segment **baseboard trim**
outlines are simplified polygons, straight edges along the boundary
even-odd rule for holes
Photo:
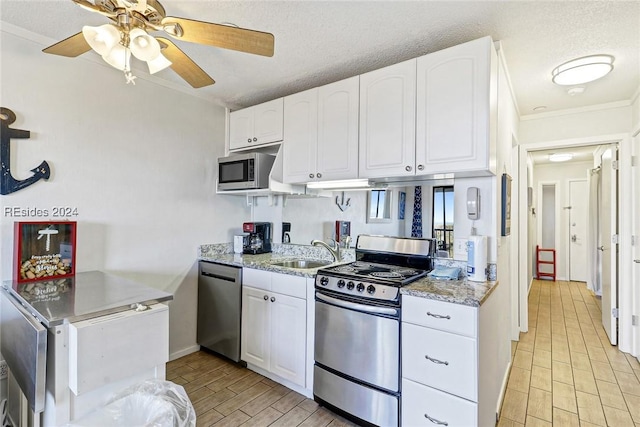
[[[498,400],[498,405],[496,409],[497,412],[496,423],[498,422],[499,416],[501,412],[501,409],[506,392],[507,387],[508,383],[508,380],[512,366],[512,361],[510,360],[508,367],[503,378],[503,380]]]
[[[196,345],[188,347],[172,353],[169,356],[169,361],[172,361],[192,353],[196,352],[200,350],[200,346],[196,344]]]
[[[313,399],[313,391],[305,388],[288,380],[283,378],[264,369],[250,363],[247,363],[247,368],[253,371],[286,387],[308,398]]]

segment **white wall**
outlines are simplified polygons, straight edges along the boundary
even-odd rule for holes
[[[173,293],[175,299],[170,305],[170,352],[173,356],[194,350],[196,329],[197,275],[196,251],[200,244],[230,240],[235,228],[250,217],[243,198],[215,196],[214,191],[216,158],[224,153],[224,110],[205,100],[137,78],[135,86],[125,84],[122,73],[110,67],[80,57],[73,59],[44,54],[40,51],[49,41],[2,25],[0,104],[15,111],[18,119],[11,127],[31,130],[31,138],[12,142],[11,166],[16,178],[23,179],[31,174],[29,170],[45,159],[52,168],[51,178],[10,195],[0,196],[2,206],[34,207],[51,210],[51,206],[70,206],[78,209],[78,216],[70,219],[78,222],[76,271],[101,270],[136,279],[150,286]],[[49,217],[9,217],[2,208],[0,220],[0,243],[1,279],[11,279],[13,221],[60,219]]]
[[[407,201],[405,208],[405,220],[398,220],[398,191],[405,191],[408,199],[410,194],[403,188],[390,188],[393,192],[391,206],[391,223],[366,223],[367,205],[367,191],[345,191],[344,196],[344,204],[349,200],[350,207],[346,208],[343,213],[336,203],[336,196],[342,204],[342,192],[334,192],[331,197],[313,198],[288,198],[282,212],[283,221],[291,222],[291,243],[308,244],[314,239],[327,240],[335,237],[335,220],[351,221],[351,234],[354,246],[358,234],[371,234],[395,236],[405,236],[405,222],[411,222],[412,208]],[[257,209],[255,219],[260,220]]]
[[[632,108],[630,102],[621,102],[617,103],[607,104],[581,109],[569,110],[523,116],[520,123],[518,136],[520,144],[527,144],[535,142],[591,137],[595,136],[629,132],[632,124]]]

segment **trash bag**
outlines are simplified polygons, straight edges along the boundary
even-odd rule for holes
[[[120,427],[124,426],[131,427],[196,427],[196,416],[195,411],[183,387],[172,382],[155,379],[150,379],[126,388],[109,400],[105,406],[94,411],[81,418],[70,423],[67,427]]]

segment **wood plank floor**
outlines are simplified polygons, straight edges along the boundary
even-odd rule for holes
[[[640,362],[610,345],[602,325],[599,301],[586,288],[583,282],[534,281],[529,297],[529,332],[521,334],[520,341],[512,345],[513,363],[502,408],[499,426],[627,426],[640,427]],[[260,375],[205,352],[196,352],[167,364],[167,379],[184,386],[196,410],[198,426],[353,426],[354,424],[319,406],[315,402]]]
[[[353,426],[356,425],[320,406],[312,400],[254,372],[206,352],[200,351],[167,363],[166,379],[184,387],[195,409],[198,427],[213,426],[219,427],[246,426],[271,426],[286,427],[293,426],[314,427],[327,426],[334,427]]]
[[[640,427],[640,364],[637,359],[628,354],[620,352],[617,347],[610,344],[601,322],[600,302],[587,290],[584,282],[542,281],[534,280],[529,297],[529,332],[521,334],[520,340],[512,346],[513,363],[501,412],[499,426],[625,426]]]

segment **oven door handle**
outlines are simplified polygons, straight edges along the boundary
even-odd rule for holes
[[[342,300],[332,297],[316,292],[316,298],[321,301],[340,307],[349,309],[365,313],[390,315],[398,317],[398,309],[385,307],[380,307],[360,304]]]

